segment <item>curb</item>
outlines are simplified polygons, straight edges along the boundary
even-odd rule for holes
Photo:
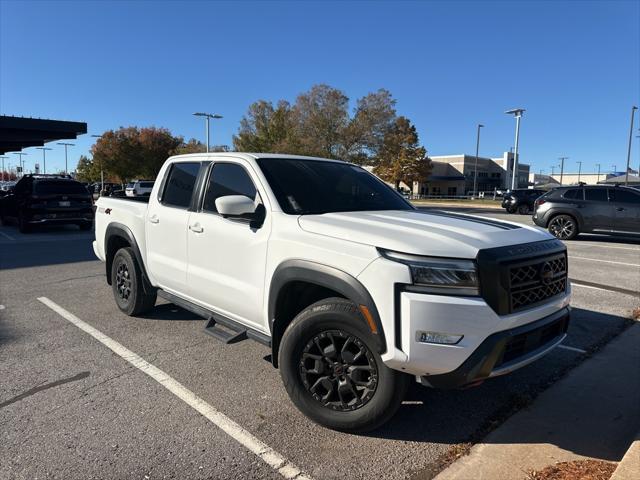
[[[640,430],[636,435],[635,439],[632,443],[611,477],[610,480],[633,480],[639,477],[638,476],[640,471]]]

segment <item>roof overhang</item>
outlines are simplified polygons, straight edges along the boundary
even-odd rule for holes
[[[78,135],[87,134],[87,124],[83,122],[75,122],[55,120],[8,116],[0,116],[0,154],[15,151],[19,151],[25,148],[37,146],[42,146],[46,143],[53,141],[65,139],[76,139]]]

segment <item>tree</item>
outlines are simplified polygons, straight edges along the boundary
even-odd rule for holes
[[[187,154],[196,153],[202,153],[206,151],[206,147],[205,144],[193,138],[188,141],[189,142],[184,142],[176,147],[172,154],[173,155]]]
[[[118,130],[105,132],[92,147],[93,162],[101,166],[107,172],[118,178],[120,182],[124,183],[133,178],[155,178],[160,168],[164,162],[184,141],[182,137],[174,137],[167,129],[152,127],[141,128],[135,127],[122,127]]]
[[[295,144],[291,108],[288,102],[281,100],[275,109],[272,103],[264,100],[260,100],[250,105],[247,115],[242,118],[238,134],[233,137],[234,150],[248,152],[270,152],[293,153]]]
[[[99,165],[97,165],[90,159],[86,155],[81,155],[78,162],[76,169],[76,176],[79,181],[92,183],[100,180],[100,170]]]
[[[411,186],[414,181],[423,182],[427,180],[431,170],[431,162],[426,153],[426,149],[420,146],[416,129],[407,118],[401,116],[396,119],[391,129],[384,137],[378,159],[378,163],[374,169],[374,173],[386,181],[394,184],[398,191],[401,181]]]

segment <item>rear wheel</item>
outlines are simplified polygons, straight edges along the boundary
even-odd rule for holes
[[[363,432],[375,429],[387,421],[395,414],[403,399],[410,381],[408,375],[390,369],[383,363],[359,310],[352,302],[339,298],[330,298],[313,304],[295,318],[284,333],[279,352],[279,362],[282,379],[292,401],[307,417],[324,426],[340,431]]]
[[[517,209],[519,214],[524,215],[526,215],[530,213],[530,209],[528,205],[526,204],[520,204]]]
[[[21,233],[29,233],[32,231],[32,227],[28,222],[23,212],[19,212],[18,217],[18,228]]]
[[[569,215],[561,214],[553,217],[549,222],[548,227],[548,231],[557,238],[563,240],[569,240],[575,238],[578,233],[578,226],[576,220]]]
[[[92,226],[92,222],[88,222],[82,222],[78,224],[79,228],[84,231],[86,231],[91,230]]]
[[[111,276],[112,288],[115,300],[120,310],[128,315],[133,316],[143,313],[154,307],[157,297],[156,292],[145,280],[131,248],[127,247],[121,249],[116,252],[111,269]]]
[[[506,211],[511,214],[515,213],[516,211],[516,207],[514,206],[508,206],[507,208],[506,206]]]

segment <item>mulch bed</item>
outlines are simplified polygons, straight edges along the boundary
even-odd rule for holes
[[[609,462],[594,460],[580,460],[569,462],[561,462],[538,471],[529,471],[524,480],[609,480],[617,466],[617,464]]]

